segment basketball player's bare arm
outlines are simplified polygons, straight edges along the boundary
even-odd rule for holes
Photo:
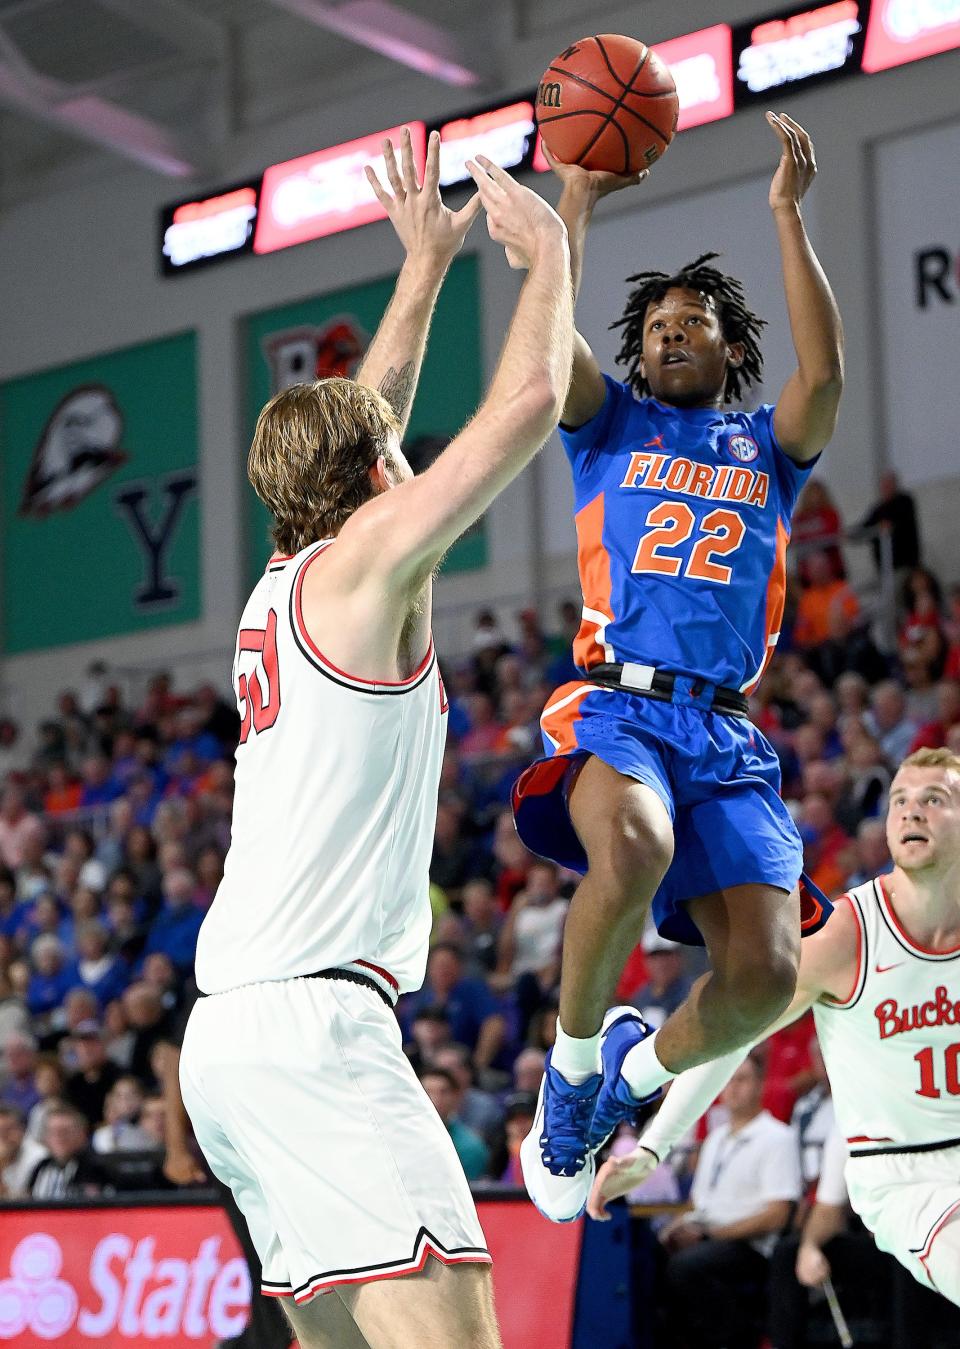
[[[606,172],[589,171],[578,166],[560,163],[544,145],[544,153],[563,186],[557,209],[568,229],[574,300],[579,296],[587,231],[597,202],[601,198],[624,188],[637,185],[649,175],[647,170],[635,175],[621,176]],[[606,395],[606,386],[597,361],[584,337],[576,330],[571,380],[561,417],[563,425],[575,428],[585,424],[600,410]]]
[[[710,1106],[754,1046],[750,1043],[717,1059],[684,1072],[671,1085],[660,1109],[644,1130],[633,1154],[610,1159],[599,1169],[587,1207],[590,1216],[601,1221],[608,1217],[606,1206],[610,1200],[629,1192],[653,1171]],[[796,995],[782,1016],[765,1032],[764,1039],[798,1019],[820,1000],[846,1001],[857,980],[860,943],[858,924],[849,902],[840,902],[823,930],[803,940]]]
[[[572,341],[572,306],[566,229],[552,208],[541,197],[519,184],[482,156],[479,164],[469,164],[485,208],[491,237],[505,246],[511,264],[528,270],[490,389],[477,414],[425,473],[392,486],[363,505],[343,527],[337,544],[344,568],[356,557],[358,582],[388,596],[417,594],[447,549],[481,514],[536,453],[556,424],[569,379]]]
[[[401,437],[405,432],[423,361],[429,329],[442,281],[482,206],[477,194],[457,213],[445,208],[439,192],[439,133],[433,132],[429,139],[422,185],[418,180],[409,130],[405,128],[401,139],[399,163],[391,140],[383,141],[385,170],[391,191],[386,190],[369,165],[365,174],[407,252],[392,298],[356,376],[359,383],[378,390],[390,404],[401,423]]]
[[[807,236],[801,214],[801,201],[817,174],[813,140],[800,125],[784,114],[767,113],[767,120],[781,142],[781,157],[771,184],[769,202],[777,230],[789,319],[798,365],[781,392],[775,409],[774,430],[782,449],[800,464],[814,458],[825,448],[834,433],[843,383],[843,331],[839,311],[831,287]]]

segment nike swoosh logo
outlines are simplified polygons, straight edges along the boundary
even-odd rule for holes
[[[894,962],[896,963],[886,966],[882,966],[878,964],[875,967],[875,973],[881,974],[898,967],[905,962]]]

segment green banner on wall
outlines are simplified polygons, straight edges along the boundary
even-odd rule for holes
[[[250,436],[261,408],[275,392],[291,384],[329,375],[353,375],[392,295],[395,278],[388,277],[254,315],[247,322],[247,344]],[[454,260],[437,303],[424,365],[403,448],[415,471],[421,471],[476,410],[482,393],[481,350],[477,258],[468,255]],[[250,584],[261,576],[272,546],[270,538],[271,518],[250,488]],[[448,572],[475,569],[486,564],[486,539],[482,520],[452,548],[443,565]]]
[[[8,381],[0,386],[0,504],[3,526],[2,648],[8,655],[196,620],[200,616],[196,335],[188,333]]]

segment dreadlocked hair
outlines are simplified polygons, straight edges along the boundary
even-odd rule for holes
[[[658,271],[638,273],[627,278],[628,283],[640,283],[630,292],[623,316],[609,326],[622,329],[622,344],[616,361],[627,368],[627,381],[638,395],[644,396],[650,393],[650,387],[640,371],[645,317],[649,306],[660,301],[670,289],[688,289],[710,297],[715,305],[722,333],[728,342],[743,344],[744,360],[740,367],[728,366],[725,388],[725,402],[740,401],[744,390],[761,380],[763,363],[759,339],[766,322],[746,307],[742,283],[707,264],[720,255],[709,251],[671,275]]]

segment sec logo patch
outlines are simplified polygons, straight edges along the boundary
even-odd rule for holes
[[[737,434],[730,437],[728,444],[729,451],[734,458],[742,463],[748,463],[756,459],[759,455],[759,448],[757,443],[752,437],[742,434]]]

